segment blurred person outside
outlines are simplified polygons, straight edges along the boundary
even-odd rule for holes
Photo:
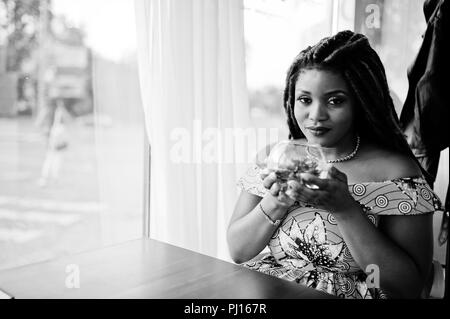
[[[64,98],[60,97],[58,88],[50,85],[49,88],[49,102],[46,107],[38,117],[36,121],[36,125],[43,128],[47,141],[47,148],[45,158],[41,170],[41,175],[38,181],[38,184],[41,188],[47,186],[52,180],[55,181],[58,179],[63,160],[69,144],[69,137],[67,125],[73,117],[67,109]],[[53,78],[49,73],[46,79],[47,81]]]

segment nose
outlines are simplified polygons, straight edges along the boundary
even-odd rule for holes
[[[324,121],[328,119],[328,112],[326,106],[319,102],[315,103],[313,103],[309,108],[309,112],[308,116],[309,120],[313,121],[314,122],[319,122]]]

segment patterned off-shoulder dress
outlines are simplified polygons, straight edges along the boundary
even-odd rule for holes
[[[358,267],[343,239],[333,215],[327,211],[306,205],[293,205],[280,225],[273,234],[268,245],[269,252],[254,260],[244,263],[243,266],[257,271],[301,284],[344,298],[366,299],[385,298],[389,297],[380,289],[374,288],[366,282],[367,273]],[[366,216],[374,225],[378,225],[379,216],[386,215],[415,215],[432,213],[442,207],[439,199],[422,177],[411,177],[379,182],[370,182],[353,184],[349,184],[349,190],[354,199],[359,202]],[[267,191],[262,184],[259,167],[255,165],[248,170],[238,181],[238,186],[249,193],[263,197]]]

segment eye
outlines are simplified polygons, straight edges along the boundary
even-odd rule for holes
[[[331,97],[328,101],[329,104],[332,105],[338,105],[343,103],[344,101],[344,99],[339,97]]]
[[[300,96],[297,98],[297,102],[298,101],[303,104],[307,105],[311,103],[312,102],[310,98],[306,96]]]

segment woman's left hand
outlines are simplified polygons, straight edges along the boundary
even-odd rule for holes
[[[331,167],[329,171],[327,179],[322,179],[314,175],[307,173],[300,174],[302,183],[294,183],[291,194],[294,194],[296,200],[310,204],[317,208],[323,209],[331,212],[334,214],[341,214],[349,211],[353,211],[356,207],[359,207],[358,203],[352,197],[348,189],[347,175],[340,171],[335,167]],[[307,186],[308,185],[316,185],[319,189],[314,189]]]

